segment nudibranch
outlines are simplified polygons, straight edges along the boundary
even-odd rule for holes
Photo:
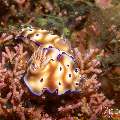
[[[74,58],[71,53],[70,46],[71,45],[67,42],[66,42],[57,35],[54,35],[50,33],[46,30],[37,29],[33,28],[29,27],[31,28],[27,28],[22,31],[22,35],[23,35],[33,41],[41,43],[40,44],[40,45],[36,51],[33,54],[30,59],[28,63],[28,67],[26,73],[24,77],[24,81],[27,86],[32,93],[39,96],[45,91],[43,90],[47,90],[51,93],[55,93],[53,92],[57,91],[58,95],[64,94],[65,92],[70,91],[79,91],[79,86],[80,74],[79,70],[76,66]]]

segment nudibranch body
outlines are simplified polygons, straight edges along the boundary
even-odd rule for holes
[[[31,27],[25,27],[27,28],[23,28],[22,31],[23,36],[28,38],[33,41],[39,44],[41,47],[46,48],[50,46],[54,47],[61,50],[62,51],[71,52],[71,48],[70,43],[69,41],[60,37],[61,36],[51,34],[49,31],[35,28]]]
[[[24,37],[28,37],[29,35],[30,40],[32,40],[41,44],[38,48],[33,54],[30,59],[28,64],[28,68],[26,73],[24,77],[24,81],[25,83],[33,94],[37,95],[41,95],[43,92],[43,91],[47,89],[50,93],[56,92],[57,90],[59,95],[63,94],[67,91],[74,91],[79,90],[79,86],[80,74],[79,69],[75,66],[75,62],[73,57],[69,51],[70,51],[70,49],[69,44],[65,44],[64,42],[59,36],[50,34],[48,31],[39,29],[31,28],[27,29],[24,29],[22,34],[26,36]]]

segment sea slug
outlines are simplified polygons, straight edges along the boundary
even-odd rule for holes
[[[48,90],[51,94],[52,93],[56,91],[58,92],[58,95],[64,94],[67,91],[75,91],[79,90],[79,86],[80,74],[79,70],[76,66],[74,58],[71,51],[70,43],[66,40],[63,39],[57,35],[54,35],[49,32],[46,30],[39,29],[31,27],[28,27],[23,29],[21,34],[28,39],[29,39],[40,44],[38,48],[33,54],[30,59],[28,63],[28,68],[26,73],[24,77],[24,81],[27,86],[33,94],[38,95],[38,96],[42,94],[44,90]]]

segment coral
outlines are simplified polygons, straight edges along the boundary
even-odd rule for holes
[[[0,115],[2,115],[7,118],[8,118],[9,115],[12,117],[14,118],[15,116],[11,116],[12,114],[13,113],[18,114],[18,118],[19,116],[21,120],[24,120],[25,118],[24,112],[25,110],[23,106],[22,108],[22,98],[26,91],[28,91],[23,87],[25,87],[22,83],[21,79],[22,79],[24,73],[27,66],[27,55],[28,55],[27,51],[25,51],[22,44],[19,44],[15,46],[14,47],[10,46],[4,48],[4,51],[1,52],[1,56],[0,71],[0,87],[1,85],[0,94],[1,92],[0,99],[0,105],[1,103],[0,112],[1,110]]]
[[[25,71],[27,60],[26,62],[25,57],[27,54],[26,50],[24,53],[23,49],[23,45],[19,44],[20,45],[15,46],[13,50],[12,49],[11,51],[9,47],[5,47],[5,51],[1,53],[2,55],[2,59],[0,65],[0,81],[3,85],[3,82],[5,86],[1,88],[1,99],[6,101],[2,103],[4,107],[8,107],[4,104],[7,104],[8,101],[14,106],[20,105],[19,104],[21,100],[21,98],[24,92],[23,87],[20,83],[21,78]],[[7,110],[9,111],[8,108]]]
[[[11,119],[15,119],[17,115],[20,120],[32,119],[36,119],[35,120],[39,119],[43,120],[46,119],[50,120],[55,119],[62,119],[60,120],[69,119],[97,119],[97,117],[104,113],[104,112],[106,108],[110,108],[113,103],[113,101],[108,100],[104,95],[101,90],[101,85],[99,80],[98,77],[101,72],[100,65],[101,64],[98,58],[104,56],[104,51],[102,51],[98,49],[90,49],[89,52],[84,52],[84,54],[79,51],[79,48],[75,48],[73,49],[75,58],[76,60],[75,61],[78,66],[80,70],[81,76],[79,86],[81,87],[79,88],[80,92],[71,93],[67,92],[59,97],[56,93],[52,94],[45,92],[40,96],[36,96],[32,94],[24,83],[23,78],[28,66],[27,62],[28,62],[30,58],[34,51],[34,48],[32,51],[30,45],[31,44],[35,47],[34,43],[30,43],[26,40],[22,40],[18,36],[16,37],[12,35],[3,34],[1,38],[2,39],[7,39],[1,43],[1,51],[0,55],[1,59],[0,64],[0,94],[1,92],[0,101],[0,117],[3,118],[7,119],[9,116]],[[16,41],[21,40],[21,42],[19,42]],[[4,43],[6,43],[5,45],[4,47]],[[54,106],[53,108],[53,104],[54,102]],[[13,38],[15,37],[16,39]]]
[[[77,99],[75,103],[64,105],[66,106],[61,106],[58,110],[61,114],[65,114],[69,112],[72,113],[70,112],[75,113],[72,111],[79,111],[80,115],[77,116],[80,118],[84,117],[83,118],[85,119],[90,118],[88,119],[93,120],[97,119],[97,115],[98,116],[103,113],[106,109],[106,107],[110,108],[114,103],[114,101],[108,100],[105,96],[100,89],[101,88],[101,84],[98,80],[98,75],[102,72],[100,68],[100,62],[94,57],[99,53],[102,57],[103,53],[103,50],[101,53],[98,49],[94,50],[93,49],[88,53],[83,56],[81,55],[84,55],[80,53],[76,47],[74,51],[75,52],[76,60],[78,64],[82,74],[80,82],[80,89],[82,94],[80,98],[78,99]],[[85,117],[86,116],[88,117]]]
[[[120,51],[120,31],[119,26],[120,20],[119,18],[120,4],[119,0],[63,0],[11,0],[0,0],[0,119],[9,120],[7,119],[36,120],[55,120],[53,119],[62,120],[76,120],[74,119],[91,120],[102,119],[105,112],[109,114],[110,108],[118,107],[118,110],[120,107],[120,96],[119,98],[120,90],[120,69],[119,65],[120,61]],[[72,48],[74,52],[75,60],[76,63],[79,67],[81,75],[79,87],[79,92],[68,92],[64,94],[59,96],[55,93],[52,94],[45,92],[40,96],[36,96],[29,91],[27,87],[24,83],[23,77],[26,72],[26,68],[28,68],[28,62],[33,53],[38,47],[33,41],[30,41],[28,37],[19,36],[21,31],[19,31],[21,23],[27,26],[29,24],[49,30],[53,31],[56,34],[61,35],[68,38],[72,44]],[[112,119],[108,116],[105,116],[105,119]]]
[[[63,115],[70,113],[75,114],[76,110],[77,111],[77,115],[79,119],[81,118],[93,120],[97,119],[98,117],[99,116],[105,112],[106,108],[110,108],[114,103],[114,102],[107,99],[106,98],[102,92],[100,94],[98,91],[99,86],[100,88],[100,84],[94,79],[96,78],[92,78],[88,80],[84,83],[84,86],[81,91],[83,92],[83,96],[78,99],[77,98],[77,102],[73,104],[72,102],[72,104],[68,104],[64,106],[62,106],[57,110]],[[88,117],[85,117],[86,116]]]
[[[102,72],[100,68],[99,70],[98,67],[100,67],[100,62],[101,61],[97,60],[97,55],[99,55],[99,57],[103,55],[103,51],[100,52],[99,49],[90,49],[90,52],[89,53],[85,53],[84,56],[81,52],[80,53],[78,48],[77,47],[76,49],[75,47],[74,52],[76,58],[76,62],[77,62],[79,67],[81,71],[81,74],[85,74],[94,73],[98,74]]]
[[[0,54],[1,59],[0,64],[0,119],[17,119],[26,120],[27,118],[33,120],[33,119],[37,120],[41,119],[42,120],[51,120],[51,117],[46,113],[44,111],[41,106],[38,108],[32,105],[31,101],[30,103],[31,97],[30,93],[27,88],[24,84],[22,79],[27,67],[27,63],[30,57],[30,54],[28,48],[25,47],[24,43],[11,44],[11,42],[10,43],[5,46],[1,46],[1,50],[2,50]],[[10,36],[9,39],[10,37],[9,41],[11,41],[12,40]],[[38,98],[38,102],[40,99],[41,98]],[[16,42],[17,41],[12,41],[12,42]],[[2,38],[4,38],[3,36],[2,34]],[[32,100],[34,101],[33,98]],[[5,40],[4,42],[6,42]]]
[[[4,43],[13,38],[13,35],[8,35],[5,33],[3,33],[0,38],[0,44]]]

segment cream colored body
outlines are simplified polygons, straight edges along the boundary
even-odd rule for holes
[[[59,95],[63,94],[67,91],[69,90],[74,91],[79,89],[79,83],[80,75],[79,70],[76,71],[75,64],[73,57],[70,54],[70,48],[69,44],[64,44],[64,42],[60,37],[56,35],[52,35],[45,30],[37,29],[33,28],[32,31],[24,30],[23,32],[26,37],[29,36],[31,40],[35,41],[40,42],[42,43],[42,47],[39,47],[34,53],[30,59],[29,64],[26,75],[25,74],[24,80],[26,84],[33,94],[40,95],[42,94],[44,89],[46,89],[50,91],[52,93],[56,91],[57,90]],[[39,33],[39,35],[35,35]],[[42,38],[43,36],[43,40]]]

